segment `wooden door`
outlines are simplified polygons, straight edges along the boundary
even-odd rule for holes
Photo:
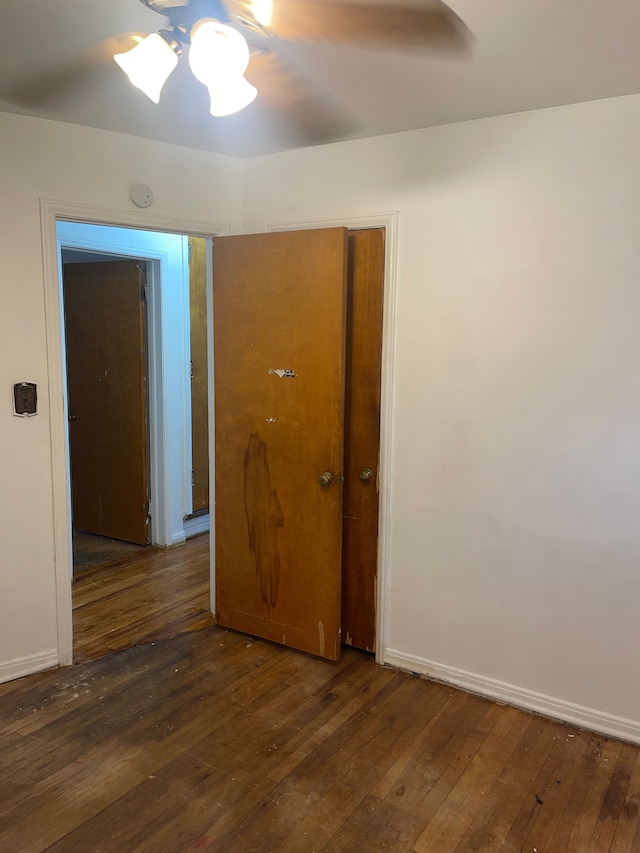
[[[345,468],[342,587],[342,638],[344,643],[369,651],[375,650],[377,556],[378,550],[378,473],[380,430],[380,401],[385,234],[384,229],[349,231],[349,246],[345,418]]]
[[[197,237],[189,237],[189,272],[190,318],[191,382],[192,481],[192,510],[193,514],[209,510],[209,448],[208,425],[208,372],[207,327],[206,258],[206,239]]]
[[[73,522],[76,529],[140,544],[149,543],[148,511],[147,408],[144,294],[144,277],[142,268],[135,260],[98,263],[65,264],[63,275],[67,359]]]
[[[331,659],[339,657],[342,544],[342,474],[344,443],[344,362],[346,307],[347,229],[333,229],[226,237],[214,239],[215,491],[216,619],[217,623]],[[326,471],[333,475],[334,483],[322,487],[317,480]]]

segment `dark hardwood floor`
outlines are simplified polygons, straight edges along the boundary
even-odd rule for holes
[[[74,574],[81,571],[113,562],[123,557],[128,556],[147,549],[152,546],[145,546],[117,540],[102,536],[74,530],[72,539],[73,547],[73,556]]]
[[[74,662],[84,662],[129,647],[199,629],[212,624],[209,602],[209,535],[205,534],[189,540],[184,545],[169,549],[133,546],[133,550],[107,563],[77,573],[73,585],[73,618]]]
[[[187,576],[206,578],[207,536],[182,548],[149,555],[154,568],[124,561],[108,579],[90,571],[74,592],[78,656],[99,656],[93,661],[0,685],[0,853],[175,853],[204,851],[215,853],[410,853],[517,853],[640,853],[640,749],[374,664],[372,657],[347,648],[338,663],[328,663],[213,626],[188,630],[206,620],[206,589],[189,602]],[[145,642],[139,646],[104,655],[125,642]]]

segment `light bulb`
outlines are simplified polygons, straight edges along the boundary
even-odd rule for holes
[[[273,6],[272,0],[253,0],[252,5],[252,13],[257,22],[263,26],[268,27],[271,23],[272,20]]]
[[[241,76],[247,68],[250,56],[247,42],[238,31],[211,18],[205,18],[196,23],[191,32],[191,45],[189,51],[189,62],[195,77],[201,82],[208,86],[216,84],[228,75]]]
[[[124,53],[114,55],[114,59],[127,75],[133,85],[137,87],[155,103],[159,103],[162,88],[167,79],[178,63],[178,57],[171,46],[157,32],[147,37],[132,49]]]
[[[249,105],[257,97],[257,89],[247,81],[243,75],[230,75],[223,79],[218,81],[213,85],[208,86],[210,98],[210,112],[212,116],[217,117],[226,116],[239,111]]]

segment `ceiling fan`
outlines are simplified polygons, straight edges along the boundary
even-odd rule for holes
[[[67,68],[65,73],[25,88],[20,92],[22,103],[39,99],[83,73],[83,65],[116,61],[127,74],[132,83],[158,104],[163,86],[186,52],[192,73],[209,91],[211,115],[218,117],[229,115],[248,106],[256,97],[304,131],[309,142],[327,141],[345,135],[339,121],[312,83],[293,70],[279,53],[279,46],[287,40],[375,48],[468,54],[472,39],[462,20],[440,0],[399,0],[362,0],[188,0],[140,0],[144,6],[165,18],[155,33],[128,33],[105,40],[93,53]]]

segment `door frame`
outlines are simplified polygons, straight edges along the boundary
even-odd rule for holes
[[[153,214],[112,210],[40,198],[40,219],[42,242],[48,390],[51,445],[54,562],[57,614],[58,665],[70,665],[73,661],[73,641],[71,585],[73,560],[72,555],[68,433],[66,379],[66,352],[63,334],[64,322],[57,229],[57,221],[67,221],[185,235],[201,236],[210,239],[228,234],[230,226],[160,216]],[[159,320],[159,306],[155,316],[149,311],[150,328]],[[155,334],[161,334],[161,327],[156,327]],[[156,388],[156,408],[159,394]],[[168,405],[168,401],[162,401],[159,405]]]
[[[389,586],[390,582],[390,547],[392,444],[393,413],[392,409],[395,349],[395,312],[396,300],[398,211],[365,216],[337,216],[330,219],[283,222],[266,224],[264,230],[270,232],[337,227],[345,227],[351,230],[385,228],[385,253],[383,293],[383,313],[381,367],[380,442],[379,475],[379,520],[377,566],[375,660],[380,664],[384,664],[384,656],[387,645]]]
[[[146,366],[148,381],[148,398],[147,403],[148,421],[149,497],[153,513],[150,519],[149,535],[151,544],[166,546],[171,544],[171,521],[165,497],[168,490],[168,479],[161,439],[158,428],[163,419],[162,364],[159,288],[165,272],[166,258],[160,253],[148,250],[137,252],[133,255],[117,244],[105,243],[99,249],[97,240],[63,236],[56,232],[60,267],[60,280],[63,281],[62,250],[82,250],[95,255],[107,255],[143,262],[146,268],[146,281],[148,292],[146,326]],[[63,364],[64,380],[66,388],[66,344],[64,324],[64,300],[61,312],[62,339],[65,357]],[[65,407],[67,401],[65,392]]]

